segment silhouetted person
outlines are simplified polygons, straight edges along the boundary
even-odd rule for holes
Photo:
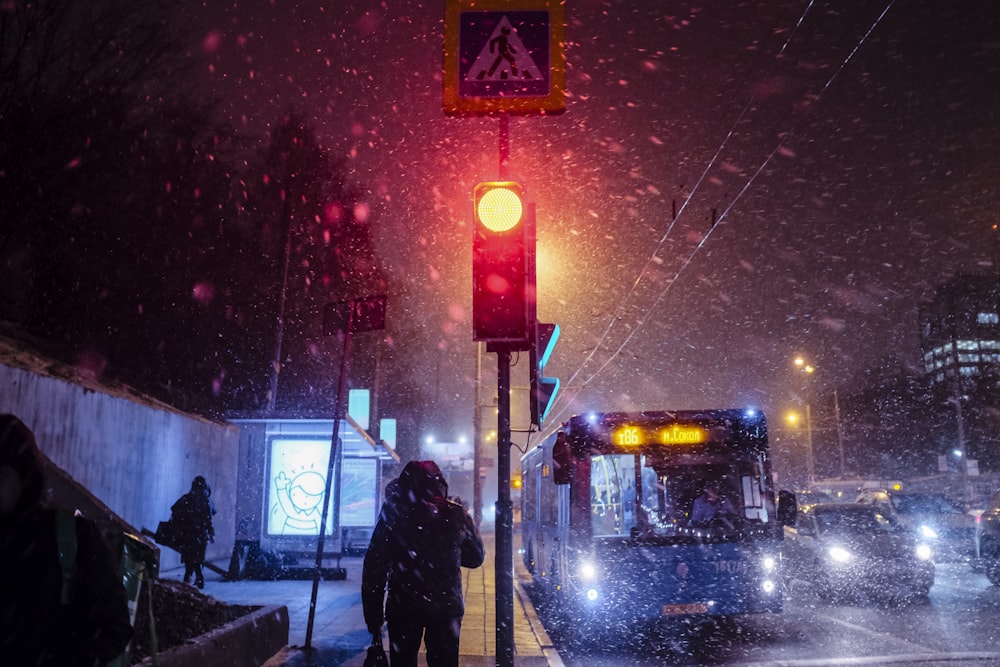
[[[405,466],[394,488],[390,487],[364,561],[362,585],[362,600],[367,627],[373,635],[380,635],[383,619],[388,623],[390,663],[392,667],[416,667],[421,640],[426,644],[427,667],[456,667],[458,663],[460,629],[464,612],[461,567],[475,568],[482,564],[485,554],[483,542],[471,518],[462,506],[447,499],[448,486],[438,466],[432,461],[413,461]]]
[[[31,431],[15,416],[0,414],[0,664],[22,667],[91,667],[104,664],[123,653],[131,637],[127,597],[119,568],[96,524],[67,510],[46,507],[43,460]]]
[[[204,587],[204,580],[202,567],[205,557],[208,541],[214,541],[214,529],[212,519],[215,510],[210,498],[211,490],[205,478],[199,475],[192,482],[191,490],[176,501],[172,507],[172,515],[171,522],[176,526],[178,537],[178,549],[185,567],[183,583],[190,583],[193,574],[195,585],[200,589]]]

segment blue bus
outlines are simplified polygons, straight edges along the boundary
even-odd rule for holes
[[[615,624],[664,619],[778,612],[782,609],[779,549],[783,533],[773,485],[765,416],[758,411],[724,410],[597,413],[573,416],[562,429],[522,456],[521,550],[536,591],[556,598],[555,607],[582,632]],[[710,521],[692,521],[693,505],[706,486],[715,486],[729,505],[730,516]],[[781,513],[795,512],[793,496],[790,506]]]

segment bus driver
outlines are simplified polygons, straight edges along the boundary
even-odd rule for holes
[[[696,498],[693,504],[691,516],[688,523],[689,526],[707,526],[714,520],[720,521],[729,528],[733,528],[734,522],[739,517],[736,509],[730,500],[720,494],[720,483],[715,480],[710,480],[705,484],[702,494]]]

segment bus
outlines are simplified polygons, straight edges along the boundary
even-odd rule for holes
[[[784,524],[794,520],[794,496],[782,492],[780,511],[773,485],[765,416],[760,411],[726,409],[718,410],[593,413],[573,416],[554,434],[521,457],[521,553],[535,589],[547,600],[556,596],[554,607],[581,632],[617,624],[698,616],[702,618],[781,612],[780,550]],[[695,525],[691,517],[694,501],[711,481],[717,483],[736,516]]]

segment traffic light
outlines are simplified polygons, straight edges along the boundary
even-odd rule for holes
[[[540,428],[551,407],[560,386],[559,378],[548,378],[543,376],[543,370],[561,333],[558,324],[536,323],[535,333],[530,352],[529,382],[530,388],[530,413],[531,423]]]
[[[534,281],[528,268],[533,265],[533,231],[529,229],[533,222],[533,208],[524,202],[524,190],[520,184],[510,181],[481,182],[474,187],[473,294],[473,340],[514,345],[516,349],[526,349],[532,337],[529,327],[531,309],[530,294]]]

